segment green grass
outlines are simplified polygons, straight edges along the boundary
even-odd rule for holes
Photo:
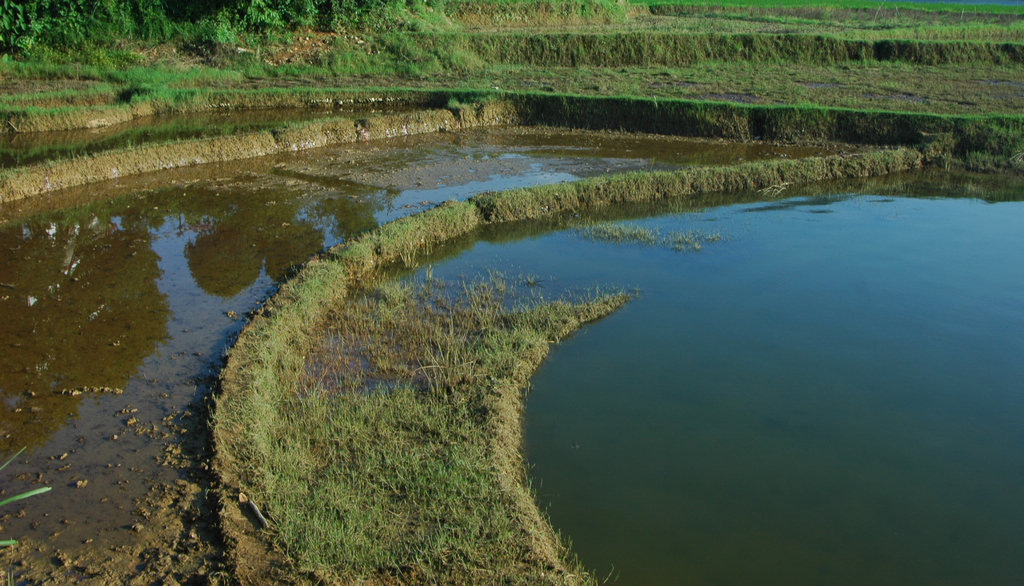
[[[40,487],[9,496],[0,501],[0,507],[28,498],[49,492],[52,487]],[[7,461],[0,465],[0,472],[4,469],[22,453],[24,452],[25,448],[22,448],[7,460]],[[0,547],[7,547],[16,545],[18,542],[14,539],[0,540]]]
[[[654,30],[594,33],[524,34],[420,34],[394,33],[368,36],[365,45],[353,45],[340,41],[333,49],[303,61],[275,67],[247,56],[225,69],[160,66],[124,69],[31,62],[0,63],[0,72],[10,80],[11,91],[0,97],[0,115],[20,129],[24,117],[91,120],[106,108],[158,112],[191,110],[198,106],[236,103],[243,107],[288,106],[284,93],[316,99],[317,87],[325,100],[332,88],[507,89],[604,96],[615,95],[774,104],[811,104],[828,107],[954,114],[1019,113],[1024,106],[1024,45],[966,41],[946,42],[845,40],[828,36],[745,33],[737,35],[710,33],[694,34]],[[1003,29],[1016,39],[1024,38],[1024,30]]]
[[[148,47],[137,45],[143,64],[89,64],[87,58],[61,64],[45,56],[0,63],[7,87],[0,97],[0,114],[18,129],[23,116],[86,119],[90,108],[149,108],[159,112],[226,100],[224,89],[273,91],[272,86],[455,88],[488,90],[495,87],[588,95],[626,95],[767,104],[812,104],[830,107],[957,114],[1015,113],[1023,109],[1024,11],[1004,11],[989,6],[948,12],[934,7],[887,14],[888,2],[871,11],[853,3],[805,7],[752,2],[718,6],[674,4],[673,16],[634,15],[604,22],[556,23],[555,28],[521,29],[504,25],[489,31],[455,21],[443,26],[407,26],[334,37],[330,48],[274,66],[259,55],[289,37],[253,37],[249,51],[237,52],[238,39],[217,54],[216,67],[197,66],[187,47],[179,47],[180,62],[166,56],[150,58]],[[612,13],[614,3],[572,3],[539,1],[484,3],[457,2],[447,5],[450,14],[530,13],[540,23],[547,13]],[[435,23],[443,21],[435,6],[431,17]]]
[[[602,223],[575,229],[575,233],[584,239],[602,242],[610,242],[618,244],[634,244],[652,247],[663,247],[671,249],[677,252],[696,252],[702,250],[706,244],[722,241],[722,235],[718,232],[712,232],[700,230],[675,230],[664,232],[657,228],[646,227],[633,224]]]
[[[431,279],[422,284],[391,282],[332,304],[320,295],[298,302],[318,304],[323,312],[303,337],[303,358],[293,364],[298,379],[269,381],[275,400],[241,413],[220,407],[217,414],[219,441],[252,451],[259,463],[247,469],[244,490],[259,501],[273,523],[274,535],[298,573],[317,580],[354,582],[372,580],[429,583],[577,583],[588,580],[535,509],[524,475],[518,445],[521,389],[551,343],[587,322],[607,314],[627,300],[622,294],[551,303],[535,297],[515,302],[498,277],[450,287]],[[245,429],[244,439],[224,434]],[[260,354],[284,348],[263,345]],[[353,361],[364,368],[349,368]]]
[[[332,308],[307,355],[307,371],[283,411],[287,420],[271,424],[283,432],[274,459],[261,463],[267,508],[278,522],[277,533],[302,570],[330,581],[387,578],[427,583],[539,583],[550,570],[531,559],[534,539],[524,528],[518,496],[505,490],[507,476],[519,482],[522,469],[507,469],[507,455],[495,454],[495,427],[504,424],[495,414],[511,407],[517,413],[522,376],[536,365],[551,340],[563,337],[581,323],[600,317],[626,300],[620,295],[572,302],[510,301],[504,281],[494,277],[486,281],[454,285],[431,281],[419,285],[391,282]],[[562,560],[568,570],[581,575],[580,569]]]
[[[537,510],[523,473],[520,440],[521,391],[549,345],[585,322],[605,314],[626,300],[621,296],[594,298],[577,303],[535,301],[517,306],[508,302],[500,282],[477,283],[448,290],[429,280],[425,287],[376,281],[390,270],[412,266],[440,248],[462,241],[480,226],[495,227],[521,221],[572,217],[618,204],[674,200],[691,207],[722,199],[712,192],[759,189],[779,184],[876,175],[918,167],[921,155],[913,151],[882,151],[868,154],[740,165],[718,169],[690,168],[670,173],[628,174],[557,185],[487,194],[411,216],[354,239],[306,265],[261,311],[234,346],[222,378],[224,386],[215,411],[216,466],[224,484],[223,503],[234,502],[240,490],[259,503],[273,524],[270,533],[283,557],[247,554],[257,541],[250,522],[225,507],[222,524],[230,539],[242,544],[235,552],[241,580],[264,581],[275,566],[292,578],[297,567],[312,580],[345,581],[373,580],[427,583],[576,583],[584,577]],[[679,246],[692,242],[682,233]]]
[[[645,6],[719,7],[726,6],[746,9],[757,8],[773,10],[781,8],[850,9],[877,10],[883,8],[890,10],[896,8],[907,11],[926,11],[959,13],[963,11],[996,14],[1024,14],[1024,7],[1011,5],[983,4],[971,5],[937,2],[885,2],[883,6],[878,2],[871,0],[813,0],[809,1],[793,0],[629,0],[633,4]]]

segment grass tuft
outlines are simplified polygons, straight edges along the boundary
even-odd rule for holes
[[[671,173],[628,174],[564,184],[480,195],[466,202],[445,205],[383,226],[306,265],[264,308],[240,336],[222,374],[224,388],[215,411],[216,466],[224,487],[222,502],[234,503],[241,491],[260,504],[271,521],[276,550],[252,554],[259,528],[238,510],[225,506],[221,522],[233,542],[240,582],[293,578],[298,570],[314,581],[456,583],[577,583],[590,580],[563,547],[534,502],[520,455],[522,391],[552,340],[558,340],[586,322],[607,314],[627,300],[620,294],[550,302],[531,296],[528,303],[512,303],[507,292],[518,288],[539,295],[535,276],[513,287],[501,279],[448,286],[427,275],[426,284],[376,283],[391,267],[412,266],[439,247],[487,225],[496,226],[528,219],[567,217],[616,203],[673,200],[699,207],[715,191],[752,190],[779,183],[877,175],[920,166],[921,154],[905,149],[826,158],[739,165],[721,169],[691,168]],[[718,236],[683,233],[661,234],[669,246],[695,247]]]
[[[576,234],[585,239],[601,242],[609,242],[619,244],[636,244],[644,246],[669,248],[677,252],[698,252],[707,244],[721,241],[724,237],[718,232],[711,232],[699,230],[675,230],[664,232],[657,228],[651,228],[633,224],[602,223],[584,227],[575,230]]]
[[[546,352],[550,341],[562,338],[581,325],[609,313],[628,299],[622,293],[546,303],[537,296],[519,300],[500,276],[452,285],[432,278],[423,283],[389,282],[332,307],[316,327],[293,390],[253,425],[275,448],[262,453],[251,486],[275,523],[276,538],[300,571],[330,582],[374,581],[535,584],[589,581],[537,512],[524,478],[518,446],[521,389]]]

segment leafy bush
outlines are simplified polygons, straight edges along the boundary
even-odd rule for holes
[[[124,38],[162,41],[176,37],[218,44],[234,43],[242,33],[265,34],[308,27],[326,30],[353,27],[388,28],[408,13],[422,13],[428,4],[433,8],[443,8],[443,0],[187,0],[168,2],[161,0],[0,0],[0,51],[8,53],[25,52],[39,45],[53,49],[77,49],[86,44],[111,45],[113,41]]]
[[[0,51],[8,52],[20,48],[24,48],[25,39],[29,32],[29,13],[25,5],[15,0],[0,0]]]

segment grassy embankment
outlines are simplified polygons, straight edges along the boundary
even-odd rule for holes
[[[536,508],[524,480],[520,443],[521,388],[546,349],[545,331],[564,334],[580,323],[615,308],[621,296],[584,305],[582,314],[568,305],[544,306],[512,318],[493,307],[483,312],[495,319],[493,337],[482,343],[480,320],[450,317],[468,307],[408,301],[410,290],[388,285],[373,294],[379,276],[395,268],[414,266],[421,257],[480,228],[564,217],[617,204],[676,199],[698,206],[721,191],[753,190],[820,180],[879,175],[921,166],[921,153],[903,148],[855,155],[654,173],[636,173],[478,196],[387,224],[311,262],[273,298],[240,336],[225,371],[215,417],[218,469],[224,480],[223,526],[232,542],[237,568],[247,580],[273,574],[352,582],[367,578],[452,582],[461,580],[572,583],[586,581]],[[241,491],[264,508],[275,523],[269,533],[259,533],[236,498]],[[372,388],[420,387],[421,392],[352,393],[364,383]],[[283,556],[269,555],[262,540],[270,536]],[[539,315],[555,328],[531,326]],[[344,393],[320,392],[328,379],[327,388],[342,388]],[[502,360],[491,359],[494,347],[501,347]],[[426,345],[412,341],[426,335]]]
[[[139,38],[118,45],[134,57],[116,66],[78,50],[72,63],[47,51],[26,52],[1,67],[13,93],[28,95],[9,102],[6,115],[17,114],[19,108],[47,108],[175,102],[182,106],[203,96],[176,95],[183,90],[228,85],[247,87],[271,84],[345,86],[406,86],[444,88],[548,88],[557,92],[792,103],[947,113],[1015,112],[1021,109],[1019,86],[1024,11],[1013,7],[907,9],[895,17],[889,4],[882,10],[820,6],[739,8],[677,5],[652,7],[673,16],[654,16],[637,6],[631,13],[614,4],[535,2],[484,3],[452,2],[444,7],[405,16],[401,24],[354,34],[320,31],[239,34],[218,44],[211,39],[217,55],[198,49],[186,34],[150,40]],[[516,31],[516,23],[529,23],[531,32]],[[588,25],[566,25],[569,16]],[[501,26],[500,31],[486,31],[485,24]],[[537,31],[539,22],[553,25]],[[61,81],[75,85],[61,90]]]
[[[514,94],[489,92],[407,93],[395,94],[408,102],[427,103],[448,99],[452,107],[446,109],[307,123],[274,130],[114,150],[65,161],[54,161],[0,171],[0,201],[10,201],[66,187],[162,169],[238,159],[354,141],[493,124],[540,124],[597,129],[614,129],[672,135],[792,142],[844,142],[873,145],[916,146],[926,154],[929,163],[948,166],[958,162],[974,169],[1024,169],[1020,154],[1024,149],[1024,123],[1020,116],[953,116],[845,110],[812,106],[758,106],[737,104],[624,98],[592,98],[543,94]]]
[[[442,96],[456,114],[463,104],[498,99],[526,122],[782,141],[843,141],[916,147],[859,155],[618,176],[482,196],[388,224],[307,265],[252,322],[232,352],[216,414],[218,470],[223,477],[224,524],[242,580],[281,577],[439,581],[586,581],[537,510],[523,481],[519,439],[520,388],[543,353],[547,340],[613,308],[619,297],[572,306],[540,306],[510,314],[477,300],[439,313],[415,302],[415,292],[390,286],[376,296],[360,297],[385,268],[410,266],[426,253],[482,227],[549,218],[614,204],[673,198],[700,204],[709,194],[880,174],[930,164],[964,163],[976,168],[1021,168],[1022,125],[1013,85],[1020,82],[1019,12],[991,10],[957,24],[947,11],[910,11],[920,23],[907,25],[898,16],[874,28],[869,12],[851,4],[850,26],[834,26],[826,9],[817,18],[796,8],[754,10],[660,7],[651,14],[606,3],[579,10],[574,3],[506,3],[480,15],[468,1],[385,30],[357,35],[295,35],[289,45],[275,45],[289,34],[243,35],[230,13],[214,45],[170,38],[140,44],[160,67],[112,68],[111,62],[142,64],[146,51],[97,45],[88,65],[68,64],[59,49],[41,51],[28,61],[0,64],[13,91],[0,106],[14,131],[51,119],[72,127],[128,120],[153,111],[193,111],[297,102],[320,109],[347,93],[326,88],[319,95],[290,85],[381,87],[394,84],[429,92],[396,91],[390,96]],[[340,395],[320,390],[307,361],[335,326],[398,332],[408,323],[426,323],[435,345],[415,349],[388,385],[422,390]],[[314,143],[319,136],[359,134],[355,122],[342,133],[316,123],[269,134],[268,150]],[[569,30],[533,35],[473,31],[502,15],[504,28],[544,16]],[[352,352],[363,366],[376,355],[395,361],[393,337],[365,341]],[[236,500],[241,490],[265,508],[274,526],[260,535]],[[475,351],[439,368],[434,346]],[[481,313],[493,320],[493,339],[454,322],[481,325]],[[960,72],[969,67],[978,91],[966,92]],[[104,168],[119,151],[89,158]],[[200,141],[152,148],[195,150]],[[215,63],[215,68],[181,69],[181,63]],[[598,32],[570,29],[585,22],[597,22]],[[702,22],[723,30],[692,35]],[[264,538],[277,544],[279,554],[267,554]],[[973,107],[949,99],[970,94]],[[372,322],[372,315],[390,315],[394,322]],[[474,362],[468,381],[459,366]],[[317,36],[312,50],[294,50]]]
[[[249,493],[273,516],[276,542],[285,547],[291,562],[278,569],[284,577],[296,571],[328,581],[372,580],[431,583],[574,583],[583,575],[559,544],[533,504],[518,451],[521,390],[546,353],[549,344],[626,302],[623,295],[610,295],[574,302],[541,302],[508,308],[503,282],[493,281],[468,285],[455,294],[434,281],[418,287],[390,282],[332,307],[319,324],[324,328],[311,343],[296,391],[272,406],[256,395],[238,397],[249,408],[274,419],[252,421],[229,408],[217,414],[219,437],[236,449],[240,426],[257,425],[254,433],[246,433],[246,465],[258,462],[263,471]],[[248,560],[238,567],[243,579],[262,579]]]
[[[408,113],[384,114],[358,119],[344,118],[289,126],[273,130],[120,149],[68,160],[49,162],[0,171],[0,202],[11,201],[77,185],[159,170],[242,159],[345,143],[495,124],[511,124],[518,121],[515,109],[501,103],[473,108],[461,108],[453,110],[426,110]]]
[[[181,37],[175,53],[161,52],[146,66],[122,68],[101,64],[63,64],[50,53],[28,53],[0,65],[10,92],[0,98],[0,115],[8,132],[108,127],[159,114],[278,108],[305,108],[314,117],[332,115],[354,103],[388,95],[396,102],[441,108],[452,98],[462,101],[498,96],[537,104],[541,93],[557,103],[565,96],[632,96],[632,106],[651,99],[659,108],[627,109],[633,118],[624,124],[585,122],[588,127],[632,128],[645,111],[688,112],[679,121],[646,125],[650,131],[772,140],[846,140],[873,143],[870,133],[842,130],[801,134],[802,124],[824,121],[863,128],[882,118],[881,111],[947,115],[947,120],[911,124],[912,132],[953,133],[949,161],[959,160],[976,169],[1020,167],[1020,112],[1024,105],[1024,45],[1019,43],[1022,11],[988,7],[968,13],[946,9],[908,10],[896,17],[850,4],[844,7],[739,8],[658,4],[652,10],[674,16],[655,16],[636,6],[630,11],[617,4],[509,3],[454,3],[427,18],[356,36],[330,34],[295,54],[278,50],[286,33],[240,36],[226,49],[248,41],[256,49],[229,53],[213,61],[188,53],[188,38]],[[482,32],[473,22],[515,21],[561,23],[562,29],[537,32]],[[789,130],[743,128],[742,120],[777,116],[785,105],[796,113]],[[180,128],[135,137],[147,143],[168,142]],[[106,174],[85,173],[97,179],[110,175],[120,159],[73,164],[108,167]],[[130,128],[109,142],[114,154],[133,138]],[[604,117],[602,101],[593,109],[583,106],[577,119]],[[10,161],[33,156],[14,146],[1,154]],[[138,38],[132,46],[142,60],[148,46]],[[704,111],[723,112],[734,104],[731,115],[706,117]],[[293,133],[302,122],[294,122],[277,134]],[[46,165],[23,173],[47,176]],[[181,164],[181,157],[159,161],[164,166]],[[182,67],[198,60],[218,66]],[[209,144],[195,143],[193,151],[209,150]],[[290,46],[315,38],[298,36]],[[383,91],[389,84],[410,90]],[[719,122],[727,123],[722,130],[707,130]],[[252,155],[266,154],[267,148],[254,148]],[[98,145],[85,154],[105,151]]]

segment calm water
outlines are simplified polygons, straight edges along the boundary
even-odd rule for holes
[[[0,454],[28,446],[28,451],[4,472],[4,489],[18,491],[44,484],[53,487],[52,494],[1,510],[4,534],[27,540],[50,540],[69,553],[81,548],[104,550],[137,539],[130,526],[140,520],[133,503],[152,487],[176,481],[183,473],[164,464],[176,454],[176,424],[188,417],[195,400],[204,394],[226,345],[243,324],[245,316],[296,266],[325,248],[399,216],[448,200],[465,198],[482,191],[563,181],[606,172],[732,161],[741,158],[808,155],[814,151],[755,146],[724,147],[719,143],[586,133],[570,138],[549,130],[489,129],[360,144],[122,179],[0,207],[0,406]],[[92,393],[94,386],[120,389],[123,394]]]
[[[742,204],[691,213],[669,213],[618,222],[659,229],[716,232],[724,238],[687,254],[665,247],[588,241],[572,230],[542,235],[494,238],[435,268],[435,275],[453,276],[492,267],[541,279],[545,291],[609,284],[638,290],[635,301],[558,346],[536,374],[526,413],[526,451],[541,502],[587,566],[624,584],[1024,584],[1024,281],[1024,203],[971,199],[892,197],[937,193],[932,185],[911,183],[867,191]],[[1018,184],[996,199],[1024,195]]]

